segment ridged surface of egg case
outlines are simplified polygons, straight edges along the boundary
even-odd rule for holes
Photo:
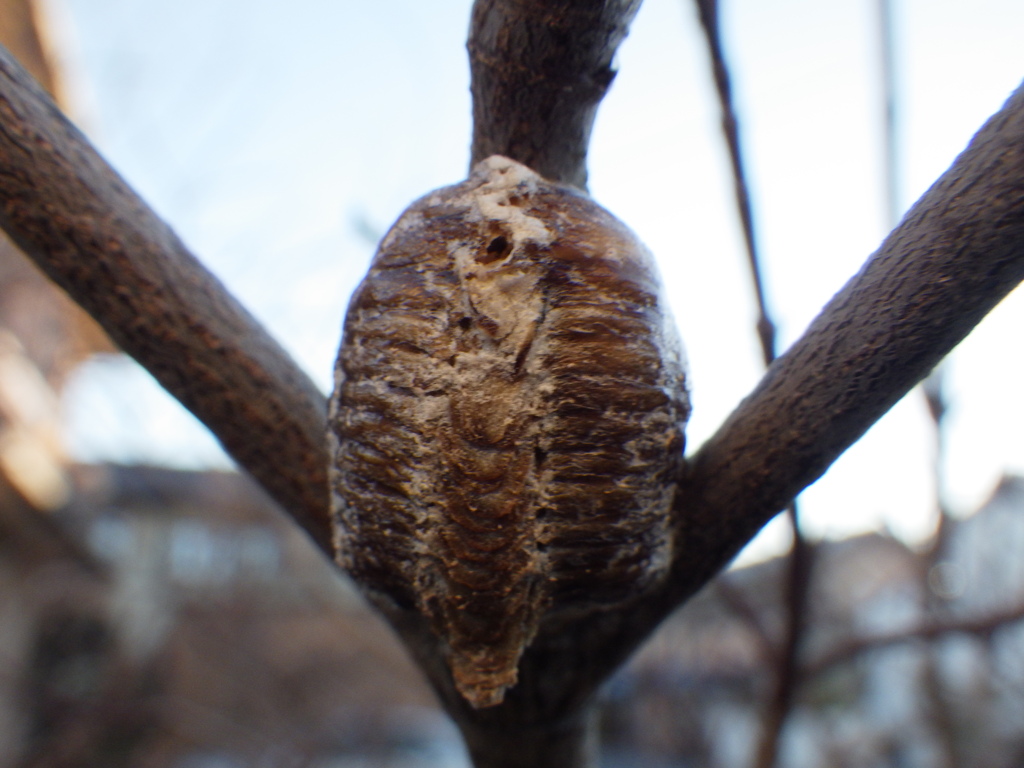
[[[413,204],[389,231],[348,310],[331,406],[332,498],[341,564],[384,611],[418,611],[442,641],[457,690],[476,708],[497,705],[515,681],[518,659],[541,625],[616,606],[664,577],[672,545],[670,512],[683,461],[683,426],[690,412],[680,349],[649,253],[625,227],[583,193],[548,182],[514,161],[494,156],[479,164],[466,182],[433,192]]]

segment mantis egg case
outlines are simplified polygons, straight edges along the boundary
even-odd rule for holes
[[[683,461],[683,429],[689,410],[680,350],[649,253],[625,227],[581,192],[546,181],[519,163],[495,155],[479,164],[466,182],[432,192],[412,205],[388,232],[348,309],[331,407],[332,500],[340,562],[386,615],[412,610],[423,616],[443,646],[456,688],[475,708],[497,705],[516,680],[518,660],[540,626],[617,606],[664,577],[672,548],[670,512]]]

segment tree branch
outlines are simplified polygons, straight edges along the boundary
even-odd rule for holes
[[[476,0],[473,9],[468,46],[471,65],[474,127],[470,168],[491,155],[500,154],[521,162],[551,180],[586,188],[586,153],[597,108],[614,78],[612,60],[642,0],[552,0],[543,3],[524,0]]]
[[[1024,605],[1018,605],[984,616],[969,618],[953,618],[929,621],[912,628],[874,636],[856,639],[825,653],[802,670],[805,678],[809,679],[855,658],[863,653],[917,640],[932,641],[951,634],[966,634],[984,636],[991,635],[1003,627],[1024,620]]]
[[[679,505],[679,544],[671,592],[679,599],[689,595],[729,561],[763,524],[824,472],[830,464],[939,362],[1024,276],[1024,88],[1020,88],[975,136],[970,145],[913,208],[856,276],[833,298],[793,347],[773,363],[765,377],[694,457]]]
[[[312,382],[225,288],[197,261],[165,223],[135,195],[5,50],[0,50],[0,224],[31,260],[104,326],[110,336],[215,433],[229,454],[287,510],[327,554],[332,551],[326,489],[325,400]]]
[[[762,350],[762,356],[766,366],[770,365],[776,357],[775,347],[776,327],[768,311],[754,222],[753,207],[751,202],[740,139],[739,120],[732,97],[731,77],[721,41],[717,0],[696,0],[697,10],[707,45],[721,113],[721,127],[728,151],[732,169],[735,200],[759,313],[756,327]]]

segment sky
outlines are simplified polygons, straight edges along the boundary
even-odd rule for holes
[[[408,204],[431,189],[461,180],[467,172],[470,127],[469,74],[464,47],[470,0],[379,0],[373,3],[329,0],[47,0],[73,91],[75,118],[105,156],[327,391],[347,298],[366,269],[376,240]],[[784,350],[875,249],[888,231],[884,201],[877,7],[876,1],[722,0],[723,37],[732,68],[769,302]],[[598,115],[590,151],[590,184],[593,197],[634,229],[656,256],[689,358],[694,412],[687,430],[689,451],[700,446],[762,374],[750,277],[746,269],[707,57],[691,1],[646,0],[617,58],[618,76]],[[1024,77],[1024,5],[1014,0],[893,0],[896,48],[900,203],[907,208],[939,176]],[[984,501],[1004,471],[1024,472],[1024,410],[1018,337],[1024,318],[1024,299],[1017,291],[1001,304],[950,357],[944,368],[951,403],[941,489],[954,512],[965,514]],[[935,522],[934,434],[920,393],[910,393],[802,497],[803,518],[812,536],[834,536],[886,528],[913,542],[925,537]],[[133,364],[105,359],[85,366],[65,397],[71,449],[82,460],[150,461],[188,467],[227,465],[214,440]],[[788,539],[783,522],[768,527],[747,559],[779,551]]]

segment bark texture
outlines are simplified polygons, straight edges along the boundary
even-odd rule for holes
[[[548,179],[586,189],[586,162],[587,148],[597,108],[614,78],[613,57],[640,5],[641,0],[477,0],[473,9],[468,47],[472,74],[473,124],[471,167],[491,155],[504,155],[529,167]]]
[[[101,324],[114,340],[215,433],[226,449],[302,526],[327,553],[332,543],[327,509],[326,454],[323,437],[326,414],[325,399],[312,382],[225,288],[195,259],[167,225],[133,193],[5,50],[0,55],[0,224],[24,253]]]
[[[686,591],[696,578],[697,563],[710,557],[709,572],[717,571],[767,520],[825,472],[829,465],[938,363],[1024,276],[1024,87],[1020,87],[976,135],[947,172],[921,198],[858,273],[832,299],[797,342],[771,366],[762,381],[696,455],[682,509],[678,580]],[[714,540],[738,544],[716,554]]]

